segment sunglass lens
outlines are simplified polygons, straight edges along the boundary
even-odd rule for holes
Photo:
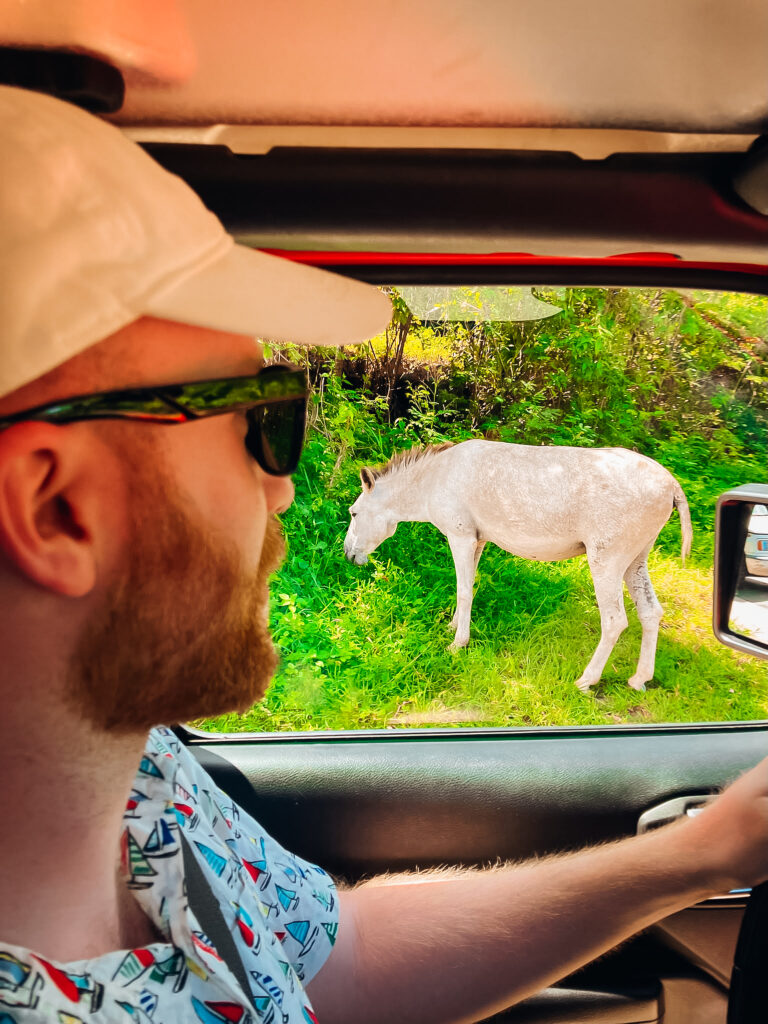
[[[276,475],[287,475],[295,470],[299,460],[304,437],[306,410],[306,398],[300,398],[257,407],[249,412],[249,427],[246,439],[246,447],[266,472]]]

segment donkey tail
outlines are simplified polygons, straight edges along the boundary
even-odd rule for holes
[[[682,537],[682,545],[681,554],[683,565],[690,552],[692,540],[692,527],[689,506],[685,495],[679,483],[675,480],[675,488],[673,498],[674,506],[677,510],[680,518]]]

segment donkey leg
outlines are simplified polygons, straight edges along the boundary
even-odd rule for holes
[[[628,624],[623,598],[622,580],[623,568],[615,559],[602,558],[588,551],[587,556],[592,574],[595,592],[601,619],[601,639],[590,661],[576,685],[581,690],[585,692],[599,681],[606,663],[620,635]]]
[[[456,637],[448,649],[453,650],[466,646],[469,639],[471,608],[473,596],[473,587],[477,562],[476,553],[478,542],[474,536],[458,535],[449,535],[448,539],[455,566],[457,582],[457,606],[454,618],[456,622]]]
[[[660,623],[663,616],[663,609],[657,598],[648,573],[647,558],[652,545],[648,546],[630,565],[623,577],[637,610],[642,629],[642,638],[639,659],[635,673],[628,681],[629,686],[640,691],[645,690],[645,683],[653,678],[657,643]]]
[[[486,543],[485,541],[477,541],[475,550],[474,563],[473,583],[475,577],[480,558]],[[455,632],[458,625],[458,603],[449,627]]]

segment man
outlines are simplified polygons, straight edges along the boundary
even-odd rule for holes
[[[33,1021],[269,1021],[459,1021],[479,1019],[544,987],[647,925],[699,899],[768,877],[768,761],[743,777],[699,817],[655,833],[568,856],[490,870],[384,878],[338,894],[326,873],[284,851],[221,792],[163,724],[248,706],[264,692],[275,663],[266,627],[266,581],[281,552],[274,516],[290,505],[306,393],[300,373],[264,370],[253,335],[315,343],[346,343],[375,334],[387,320],[386,302],[376,290],[238,248],[189,190],[108,125],[49,98],[1,87],[3,335],[0,344],[0,674],[3,783],[0,794],[0,1020],[5,1024]],[[244,972],[187,907],[185,880],[201,870]]]

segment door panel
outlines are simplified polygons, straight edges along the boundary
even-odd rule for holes
[[[380,871],[449,864],[477,864],[566,850],[635,833],[641,813],[673,797],[714,791],[761,758],[768,749],[768,729],[761,725],[523,732],[463,731],[218,738],[198,733],[186,735],[196,755],[219,784],[283,844],[350,883]],[[714,1024],[725,1021],[728,976],[745,900],[736,898],[726,905],[706,904],[675,915],[554,988],[494,1019],[507,1022],[631,1024],[662,1020],[669,1024]]]
[[[761,726],[655,729],[484,734],[480,731],[415,734],[357,734],[247,739],[194,739],[193,748],[206,769],[285,845],[351,881],[378,871],[450,863],[474,864],[570,849],[635,833],[639,815],[657,803],[684,794],[713,791],[759,760],[768,749],[768,730]],[[237,767],[250,785],[228,766]]]
[[[647,985],[621,991],[605,991],[598,989],[560,986],[551,988],[504,1013],[493,1018],[494,1024],[572,1024],[588,1021],[592,1024],[636,1024],[659,1021],[661,1013],[661,986],[649,980]]]

